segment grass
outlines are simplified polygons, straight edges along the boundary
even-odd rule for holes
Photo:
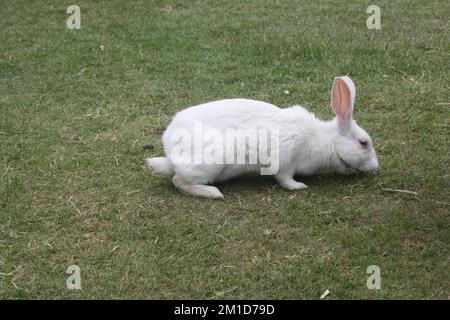
[[[381,8],[382,30],[367,30],[366,25],[368,1],[345,2],[336,0],[308,1],[239,0],[181,1],[77,1],[81,9],[81,30],[66,29],[67,3],[60,1],[29,1],[2,1],[0,46],[0,299],[74,299],[99,298],[160,299],[185,298],[316,299],[327,289],[331,290],[330,299],[384,299],[388,298],[449,299],[449,64],[448,21],[450,7],[441,1],[376,1]],[[175,113],[187,106],[222,98],[243,97],[267,101],[283,107],[301,103],[321,117],[331,119],[329,90],[334,75],[351,74],[358,90],[355,118],[373,137],[382,169],[375,177],[323,175],[302,179],[310,188],[300,192],[283,191],[271,178],[239,178],[219,185],[226,201],[212,201],[186,197],[178,193],[167,178],[154,175],[145,167],[144,158],[162,154],[160,134]],[[74,263],[81,268],[82,290],[66,289],[66,268]],[[382,290],[368,290],[366,268],[373,264],[381,267]],[[382,191],[383,187],[416,191],[418,196]],[[156,148],[146,152],[142,146],[149,143]]]

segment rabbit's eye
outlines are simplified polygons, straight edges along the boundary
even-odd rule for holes
[[[362,140],[359,140],[360,145],[364,148],[367,148],[368,144],[368,141],[364,139],[360,139]]]

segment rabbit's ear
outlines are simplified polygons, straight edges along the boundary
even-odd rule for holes
[[[339,128],[343,130],[349,130],[352,118],[353,108],[355,98],[356,90],[352,80],[346,76],[342,77],[337,77],[334,79],[331,96],[333,110],[336,115],[338,120]]]

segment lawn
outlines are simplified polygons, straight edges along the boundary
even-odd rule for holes
[[[4,1],[0,15],[0,298],[17,299],[174,299],[318,299],[327,288],[331,292],[327,299],[450,299],[449,254],[450,231],[449,154],[449,27],[450,7],[445,1],[341,1],[221,0],[199,1],[76,1],[81,9],[81,30],[69,30],[66,26],[68,1]],[[330,92],[333,76],[350,74],[358,89],[354,117],[372,136],[381,166],[377,176],[341,176],[330,174],[301,178],[310,188],[294,193],[281,189],[271,177],[242,177],[218,185],[225,198],[224,202],[187,197],[177,192],[168,178],[155,175],[145,166],[145,157],[162,155],[161,133],[177,111],[192,105],[223,98],[243,97],[267,101],[281,107],[302,104],[324,119],[331,119]],[[367,8],[371,3],[381,7],[382,30],[367,30]],[[82,291],[66,289],[67,269],[72,264],[80,267]],[[368,265],[381,267],[381,290],[369,290],[366,285]],[[405,189],[418,195],[386,191],[382,189]],[[153,150],[142,148],[151,143]]]

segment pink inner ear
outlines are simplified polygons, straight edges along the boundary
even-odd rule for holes
[[[351,108],[350,104],[351,98],[351,94],[349,89],[343,79],[337,78],[334,83],[332,92],[332,96],[333,108],[339,118],[343,120],[347,120],[350,114],[350,110]]]

